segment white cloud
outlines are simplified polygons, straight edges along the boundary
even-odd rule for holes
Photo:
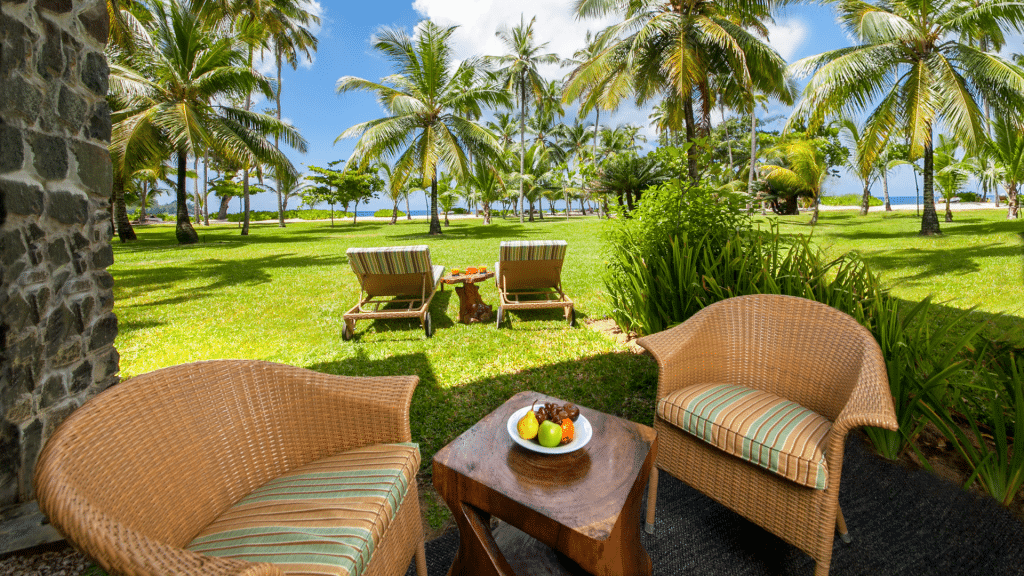
[[[808,29],[806,23],[799,19],[786,19],[767,26],[769,33],[769,43],[788,63],[797,52],[807,35]]]
[[[587,30],[598,31],[613,23],[615,18],[577,20],[573,10],[573,0],[523,0],[513,3],[506,0],[414,0],[412,6],[418,13],[440,25],[459,25],[453,36],[456,57],[462,59],[476,55],[500,55],[507,51],[495,33],[500,29],[508,29],[518,24],[521,14],[527,23],[536,15],[536,22],[534,26],[537,44],[547,42],[547,51],[556,53],[563,58],[571,57],[574,52],[584,46],[584,38]],[[555,66],[543,68],[542,73],[551,79],[563,77],[565,70]]]

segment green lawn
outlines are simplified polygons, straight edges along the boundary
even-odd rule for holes
[[[255,225],[247,238],[232,224],[199,229],[201,244],[177,247],[172,226],[137,227],[140,241],[127,245],[115,244],[115,311],[119,320],[118,348],[124,377],[179,363],[218,358],[252,358],[281,362],[325,372],[354,375],[417,374],[421,378],[412,409],[413,436],[421,445],[426,468],[434,452],[514,393],[528,388],[642,422],[652,421],[656,367],[649,358],[633,354],[607,336],[581,326],[588,320],[605,317],[609,311],[600,278],[604,268],[601,233],[604,223],[592,218],[520,224],[510,218],[485,227],[477,220],[454,220],[441,238],[427,237],[425,221],[402,222],[395,226],[375,222],[297,223],[280,230],[275,224]],[[354,342],[342,341],[342,314],[356,302],[360,290],[343,253],[349,247],[428,243],[434,262],[452,268],[494,263],[502,239],[565,239],[570,244],[562,280],[566,291],[577,303],[578,328],[568,328],[559,310],[515,313],[500,331],[493,325],[463,325],[456,323],[458,300],[451,288],[438,293],[430,307],[436,334],[427,340],[416,321],[359,322]],[[1024,274],[1023,224],[1003,220],[1000,212],[961,213],[939,238],[918,238],[919,221],[912,215],[879,214],[861,218],[850,212],[824,212],[813,234],[832,253],[859,250],[899,297],[917,301],[930,292],[962,309],[979,302],[984,312],[1011,314],[998,322],[1004,327],[1019,322]],[[781,229],[787,233],[809,233],[808,216],[782,218]],[[493,282],[481,285],[483,300],[493,304],[497,294]]]

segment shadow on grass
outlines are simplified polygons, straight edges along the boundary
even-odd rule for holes
[[[1015,246],[1002,244],[992,244],[959,248],[940,247],[935,249],[919,248],[910,248],[863,255],[864,260],[875,270],[921,269],[918,273],[900,277],[898,281],[912,281],[933,278],[937,276],[967,274],[982,271],[979,259],[1020,256],[1024,264],[1024,239],[1020,244]],[[1004,282],[1019,290],[1024,286],[1024,267],[1021,275],[1016,278],[1005,278]]]
[[[151,307],[179,303],[204,298],[220,290],[233,286],[255,285],[272,281],[269,270],[280,269],[292,269],[317,266],[341,266],[347,264],[345,256],[298,256],[290,254],[276,254],[263,257],[240,260],[229,260],[209,259],[191,263],[187,266],[175,266],[133,267],[120,270],[115,274],[119,282],[131,288],[119,298],[131,298],[137,294],[173,288],[178,285],[186,278],[203,278],[209,282],[205,285],[188,289],[179,296],[135,306],[140,307]]]
[[[650,425],[653,419],[658,366],[650,356],[626,352],[608,353],[484,378],[461,385],[447,388],[441,386],[427,356],[422,353],[391,356],[383,360],[370,360],[362,350],[357,349],[355,358],[314,364],[305,367],[320,372],[358,376],[417,375],[421,379],[413,398],[410,414],[413,441],[420,444],[423,471],[428,471],[434,454],[516,393],[529,390],[563,399],[594,409]]]
[[[366,332],[373,332],[379,334],[385,334],[387,339],[398,341],[418,340],[426,338],[424,330],[418,318],[397,318],[393,319],[378,319],[357,321],[354,340],[357,344]],[[452,327],[455,322],[445,313],[454,294],[453,290],[447,289],[443,291],[438,290],[431,301],[429,308],[432,326],[434,331]],[[346,310],[350,307],[347,303]]]

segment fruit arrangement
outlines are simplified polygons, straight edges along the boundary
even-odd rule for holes
[[[517,430],[521,438],[538,442],[542,446],[551,448],[561,445],[567,444],[573,440],[575,432],[573,423],[577,420],[580,414],[579,408],[569,402],[560,406],[554,403],[545,403],[535,410],[536,402],[530,408],[517,424]]]

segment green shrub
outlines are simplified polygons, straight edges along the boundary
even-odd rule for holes
[[[451,214],[456,214],[460,215],[469,213],[467,209],[460,207],[456,207],[451,210]]]
[[[291,219],[316,220],[329,220],[331,217],[331,211],[318,209],[316,210],[289,210],[285,211],[285,219]],[[278,211],[250,211],[250,222],[271,221],[276,221],[278,218]],[[337,209],[334,213],[334,219],[352,218],[353,214],[349,212],[344,212]],[[243,222],[243,217],[242,213],[228,214],[228,222]]]
[[[383,217],[390,218],[393,216],[394,210],[392,209],[381,209],[374,212],[374,217]],[[405,213],[400,210],[396,212],[398,217],[404,217]]]
[[[836,196],[821,196],[821,204],[827,206],[860,206],[862,202],[862,196],[854,194],[846,194],[848,195]],[[879,206],[883,205],[883,202],[872,195],[869,199],[869,206]]]
[[[958,196],[962,202],[983,202],[982,197],[978,193],[972,192],[961,192],[956,195]]]

